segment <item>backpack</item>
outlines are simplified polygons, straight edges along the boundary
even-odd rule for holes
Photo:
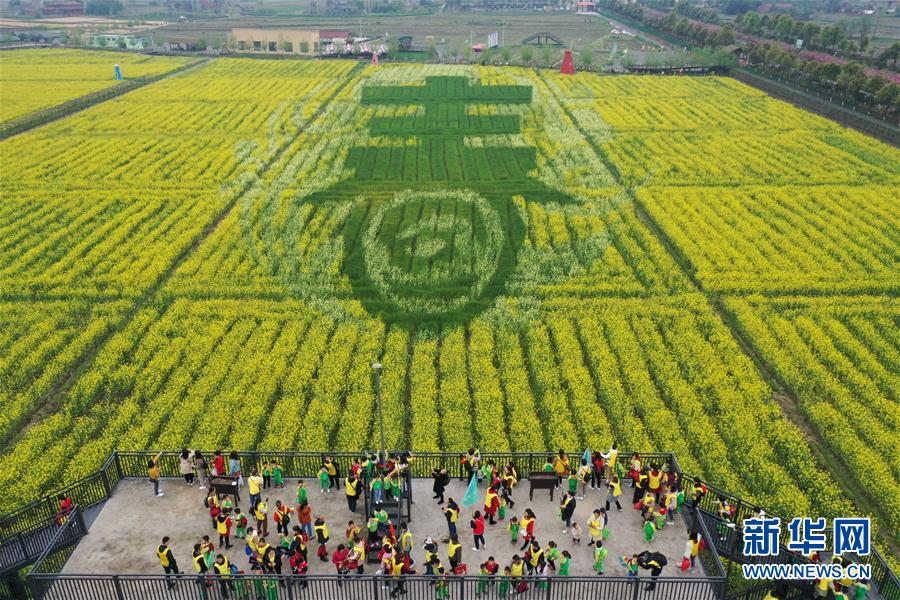
[[[203,502],[204,508],[209,508],[209,496],[204,496]]]
[[[660,553],[656,552],[651,554],[651,559],[656,561],[661,567],[667,566],[667,561],[666,556]]]

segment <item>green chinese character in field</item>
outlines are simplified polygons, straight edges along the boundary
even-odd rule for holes
[[[276,272],[290,292],[312,300],[345,299],[349,290],[368,312],[388,322],[413,325],[424,322],[459,323],[493,305],[496,297],[506,293],[506,284],[517,264],[526,233],[523,201],[568,205],[576,200],[536,179],[536,150],[508,137],[520,133],[521,123],[515,107],[532,103],[532,87],[515,85],[481,86],[464,77],[427,77],[423,85],[366,86],[361,90],[361,105],[376,107],[376,114],[366,124],[369,142],[349,148],[339,182],[309,195],[286,200],[281,195],[286,182],[273,182],[264,214],[246,211],[242,222],[252,250]]]
[[[351,148],[346,165],[355,171],[353,178],[338,185],[347,193],[366,199],[355,207],[343,231],[344,269],[366,309],[389,320],[464,320],[490,305],[492,299],[503,292],[506,279],[514,267],[526,228],[511,198],[520,194],[530,201],[569,202],[568,197],[534,179],[529,173],[535,169],[535,148],[470,143],[487,135],[519,133],[519,115],[487,110],[487,114],[473,114],[469,106],[530,104],[533,92],[530,86],[476,86],[463,77],[430,77],[420,86],[369,86],[362,90],[362,104],[411,107],[400,116],[372,118],[368,124],[370,134],[403,142]]]

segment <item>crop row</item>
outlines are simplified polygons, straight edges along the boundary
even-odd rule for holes
[[[135,54],[114,54],[76,50],[42,49],[38,50],[21,50],[3,54],[0,78],[0,103],[3,107],[0,121],[5,121],[61,103],[120,83],[114,77],[114,63],[118,63],[126,79],[157,75],[191,62],[190,58],[158,57]]]
[[[0,458],[0,483],[16,482],[27,496],[90,471],[112,448],[179,447],[328,447],[352,450],[377,443],[370,360],[382,360],[386,434],[393,446],[450,450],[477,443],[484,449],[530,450],[561,445],[604,447],[615,437],[623,444],[677,451],[684,467],[793,514],[846,509],[812,464],[808,449],[795,443],[799,435],[783,418],[751,364],[697,299],[671,303],[654,300],[597,301],[586,314],[584,304],[558,301],[542,321],[530,321],[526,329],[481,319],[436,333],[384,326],[372,318],[336,322],[306,305],[281,301],[176,301],[164,314],[147,308],[105,345],[89,370],[78,381],[57,413],[24,432]],[[24,471],[17,469],[44,454],[58,459]],[[819,493],[812,499],[802,491],[815,484]]]
[[[848,306],[840,306],[840,301],[809,299],[768,302],[760,298],[731,298],[725,303],[742,331],[750,338],[764,360],[796,393],[804,410],[822,437],[851,468],[850,474],[859,484],[879,498],[894,530],[900,525],[900,489],[896,483],[900,477],[900,431],[896,368],[900,345],[896,333],[900,315],[885,299],[873,298],[851,301]]]
[[[897,256],[900,243],[897,233],[900,223],[894,189],[882,186],[833,186],[793,187],[745,187],[739,190],[724,188],[644,188],[638,191],[638,197],[665,233],[688,259],[705,287],[722,292],[768,291],[804,293],[814,291],[860,291],[875,292],[897,290]]]

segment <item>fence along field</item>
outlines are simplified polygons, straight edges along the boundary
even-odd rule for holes
[[[675,451],[683,468],[787,514],[840,515],[854,511],[776,402],[770,387],[701,291],[738,302],[746,323],[769,312],[766,297],[792,304],[786,293],[836,293],[832,281],[871,281],[867,294],[889,294],[896,279],[897,229],[872,214],[896,215],[894,150],[727,80],[540,74],[530,70],[430,65],[353,68],[353,64],[219,60],[2,144],[23,178],[2,182],[10,227],[25,224],[22,246],[4,246],[3,288],[9,305],[29,305],[51,296],[65,302],[126,301],[129,306],[71,384],[28,405],[0,457],[0,482],[30,497],[95,469],[113,447],[359,448],[373,444],[370,360],[382,361],[388,445],[424,450],[479,446],[495,450],[603,446],[617,438],[623,446]],[[900,341],[881,333],[879,355],[847,379],[892,408],[890,359]],[[807,403],[804,379],[823,371],[797,349],[778,372]],[[860,336],[896,323],[897,313],[861,311],[853,317]],[[142,211],[155,198],[199,211],[189,219]],[[854,479],[867,487],[876,473],[864,467],[890,449],[882,446],[851,464]],[[814,169],[806,155],[769,143],[780,138],[799,140],[830,168]],[[678,111],[688,106],[708,124],[700,131]],[[827,245],[813,236],[822,222],[835,224]],[[860,206],[857,219],[841,219],[846,197]],[[862,354],[853,341],[842,341],[833,352]],[[768,362],[765,338],[746,335]],[[76,268],[98,246],[94,269]],[[108,210],[77,200],[108,197]],[[756,237],[731,213],[754,219]],[[840,448],[842,437],[820,430],[823,439]],[[627,107],[643,117],[629,130]],[[897,505],[883,503],[891,528]],[[896,423],[879,424],[896,441]],[[716,233],[731,244],[706,242]],[[738,269],[745,284],[729,284]],[[755,198],[772,198],[764,211]],[[840,335],[831,323],[822,335]],[[755,161],[742,171],[741,156]]]
[[[113,64],[119,64],[124,77],[128,79],[158,75],[192,62],[191,58],[161,57],[134,54],[94,52],[80,50],[43,49],[7,51],[3,53],[0,80],[0,123],[65,102],[120,83],[113,78]]]

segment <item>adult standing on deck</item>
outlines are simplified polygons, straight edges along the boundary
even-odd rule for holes
[[[351,471],[345,480],[345,491],[350,512],[355,514],[357,507],[357,502],[359,495],[359,491],[360,483],[355,474]]]
[[[448,524],[449,535],[452,537],[457,535],[457,522],[460,509],[457,503],[451,498],[449,497],[447,505],[443,510],[446,519]]]
[[[157,547],[156,552],[164,571],[167,584],[170,589],[175,586],[175,581],[170,581],[170,576],[180,574],[177,564],[169,544],[170,538],[167,536],[162,538],[162,543]]]
[[[213,585],[211,581],[208,581],[208,574],[209,570],[206,556],[202,550],[201,544],[198,543],[193,546],[192,559],[200,581],[204,583],[206,587],[210,587]]]
[[[568,476],[570,465],[569,459],[563,449],[559,449],[557,456],[553,460],[552,465],[553,471],[557,478],[557,488],[561,484],[563,479]]]
[[[148,460],[147,464],[149,481],[154,485],[154,496],[160,497],[164,495],[160,488],[160,474],[158,464],[158,462],[162,454],[162,450],[153,458]]]
[[[444,492],[447,486],[450,482],[450,478],[447,469],[442,468],[432,470],[432,477],[434,481],[433,486],[433,490],[434,494],[433,499],[438,499],[438,504],[444,504]]]
[[[243,486],[244,482],[242,475],[240,461],[238,453],[236,451],[232,451],[229,456],[228,469],[228,476],[235,477],[239,488]]]
[[[185,448],[184,447],[181,451],[179,466],[180,473],[184,478],[187,486],[194,486],[194,465],[191,459],[191,451]]]
[[[565,534],[571,526],[571,522],[577,503],[575,496],[568,493],[569,492],[564,492],[560,502],[560,517],[564,524],[562,531]]]
[[[253,468],[250,476],[247,481],[251,507],[255,506],[261,499],[261,491],[263,484],[263,479],[256,468]]]
[[[235,588],[233,581],[231,579],[231,563],[225,555],[220,553],[216,556],[216,560],[213,564],[212,568],[219,581],[222,598],[228,598],[228,591],[230,588],[233,592]]]
[[[195,451],[193,454],[193,461],[199,483],[199,489],[205,489],[207,484],[207,478],[208,466],[206,461],[200,451]]]

